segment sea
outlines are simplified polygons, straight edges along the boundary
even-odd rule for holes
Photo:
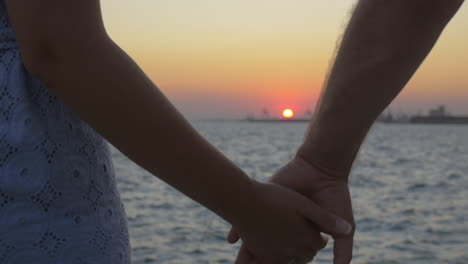
[[[350,177],[350,188],[357,225],[353,263],[360,264],[429,264],[434,263],[468,264],[468,125],[429,125],[383,124],[378,123],[372,129],[363,145]],[[119,187],[128,218],[132,249],[132,263],[189,264],[234,263],[238,245],[232,246],[225,241],[230,225],[211,212],[144,170],[111,147]],[[194,121],[193,125],[203,136],[251,177],[260,181],[267,181],[274,172],[292,158],[303,139],[307,127],[307,123],[273,123]],[[312,263],[332,263],[332,242],[320,252]]]

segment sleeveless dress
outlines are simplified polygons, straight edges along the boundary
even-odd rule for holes
[[[130,264],[130,248],[125,211],[116,186],[114,171],[107,142],[48,90],[41,81],[32,76],[24,67],[13,30],[10,24],[4,1],[0,0],[0,264]]]

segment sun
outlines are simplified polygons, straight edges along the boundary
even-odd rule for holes
[[[289,109],[284,109],[282,113],[283,117],[289,119],[293,117],[294,117],[294,113],[293,110]]]

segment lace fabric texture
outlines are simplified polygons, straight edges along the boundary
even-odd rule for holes
[[[79,264],[130,263],[130,248],[125,211],[116,186],[114,171],[106,141],[48,90],[43,83],[26,71],[23,65],[13,30],[10,25],[4,2],[0,0],[0,264],[69,264]]]

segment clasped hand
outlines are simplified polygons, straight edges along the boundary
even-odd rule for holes
[[[328,239],[321,232],[333,236],[335,242],[334,251],[334,264],[349,264],[351,259],[354,226],[354,222],[347,184],[348,183],[331,178],[299,158],[296,158],[278,171],[273,177],[270,184],[255,183],[257,198],[252,205],[255,210],[244,216],[245,220],[234,225],[228,237],[229,243],[235,243],[241,238],[243,243],[237,257],[236,264],[256,263],[261,264],[300,264],[307,263],[313,259],[318,251],[325,247]]]

